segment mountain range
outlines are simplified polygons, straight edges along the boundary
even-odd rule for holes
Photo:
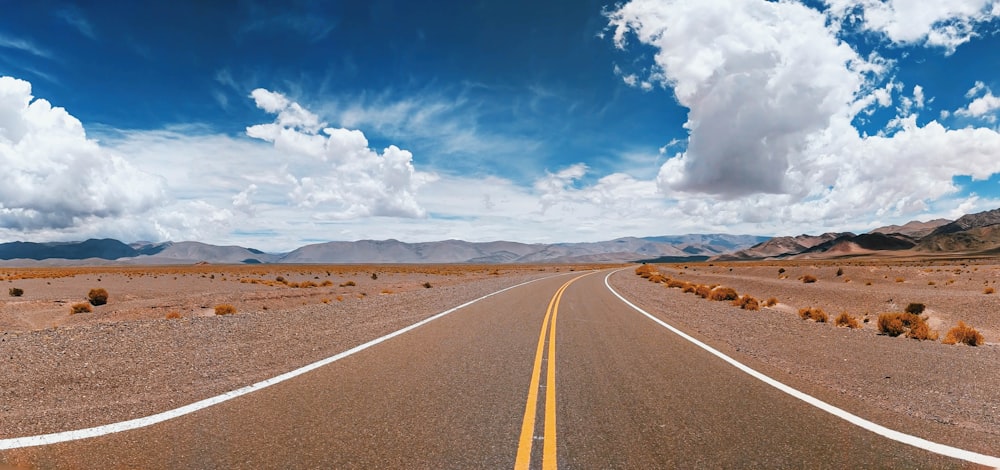
[[[0,243],[0,265],[133,264],[185,264],[203,262],[222,264],[295,263],[301,264],[420,263],[462,263],[485,264],[521,263],[588,263],[728,261],[774,259],[804,259],[891,255],[930,255],[950,253],[991,256],[1000,255],[1000,209],[962,216],[954,221],[942,219],[881,227],[860,235],[849,232],[791,236],[767,237],[748,235],[700,234],[648,237],[626,237],[602,242],[533,244],[504,241],[476,242],[453,240],[413,243],[391,240],[336,241],[306,245],[286,253],[270,253],[238,246],[217,246],[194,241],[172,242],[136,242],[128,244],[112,239],[44,243],[22,242]]]
[[[817,236],[807,235],[776,237],[751,247],[715,256],[712,260],[726,261],[741,260],[830,258],[887,255],[912,255],[959,254],[963,256],[991,256],[1000,253],[1000,209],[965,215],[956,220],[938,219],[925,222],[913,221],[901,226],[895,225],[877,228],[867,233],[858,235],[850,232],[836,233],[827,233]]]
[[[344,264],[361,263],[464,263],[487,264],[512,263],[617,263],[648,259],[700,260],[749,247],[768,239],[760,236],[715,234],[692,234],[688,235],[639,238],[629,237],[600,242],[582,243],[530,244],[503,241],[485,242],[470,242],[458,240],[412,243],[395,240],[366,240],[347,242],[338,241],[307,245],[286,253],[266,253],[259,250],[237,246],[217,246],[193,241],[156,243],[148,242],[125,243],[112,239],[51,243],[15,242],[0,244],[0,265],[126,264],[181,264],[203,262],[226,264],[291,263],[307,264],[312,263]]]

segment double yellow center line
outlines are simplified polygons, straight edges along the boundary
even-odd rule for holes
[[[544,411],[545,409],[542,462],[542,469],[557,469],[556,436],[556,423],[555,350],[556,320],[560,300],[565,290],[575,281],[588,274],[584,274],[568,281],[560,287],[550,301],[543,321],[535,356],[532,375],[526,403],[515,464],[517,470],[528,469],[531,461],[531,453],[534,436],[542,364],[545,353],[546,332],[548,334],[548,346],[546,374]]]

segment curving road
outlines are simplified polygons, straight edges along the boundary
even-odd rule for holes
[[[882,437],[795,398],[743,372],[665,328],[628,306],[605,286],[605,272],[557,276],[499,293],[362,351],[292,379],[198,411],[143,428],[69,442],[1,451],[0,459],[24,459],[44,468],[514,468],[902,468],[968,468],[971,464]]]

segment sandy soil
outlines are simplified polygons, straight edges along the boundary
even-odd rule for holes
[[[0,269],[0,282],[24,290],[23,296],[0,298],[0,439],[86,427],[153,414],[262,380],[342,351],[479,296],[529,279],[587,267],[549,266],[204,266]],[[691,282],[724,285],[761,299],[776,297],[781,303],[757,312],[746,312],[723,302],[712,302],[649,282],[627,270],[612,276],[612,284],[626,296],[692,334],[758,364],[819,396],[866,403],[872,414],[891,421],[894,415],[955,430],[955,445],[1000,455],[1000,305],[1000,294],[983,294],[1000,279],[1000,264],[949,262],[836,263],[808,262],[657,265],[665,276]],[[988,343],[977,348],[878,335],[874,320],[880,312],[901,311],[910,302],[925,303],[930,324],[942,335],[960,319],[980,330]],[[859,331],[801,320],[795,312],[802,307],[820,307],[835,317],[841,310],[869,320]],[[70,315],[70,304],[84,301],[91,288],[105,288],[110,294],[109,302],[88,313]],[[215,316],[214,305],[233,304],[239,314]],[[966,430],[990,437],[974,443],[961,442]],[[808,285],[798,279],[806,273],[818,278]],[[289,287],[309,281],[317,287]]]

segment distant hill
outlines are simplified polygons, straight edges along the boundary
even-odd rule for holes
[[[866,234],[856,235],[852,233],[829,233],[818,236],[802,235],[795,237],[776,237],[757,245],[711,258],[715,260],[750,260],[786,258],[797,259],[832,258],[894,254],[949,253],[990,256],[1000,252],[1000,209],[961,216],[958,220],[937,219],[925,222],[913,221],[901,226],[895,225],[877,228]]]
[[[686,235],[638,238],[626,237],[602,242],[582,243],[530,244],[504,241],[474,242],[455,240],[416,243],[388,240],[339,241],[307,245],[287,253],[269,254],[255,249],[236,246],[217,246],[193,241],[156,243],[139,241],[128,245],[116,240],[89,240],[84,242],[50,243],[15,242],[0,245],[0,260],[13,260],[2,264],[25,264],[28,259],[51,265],[76,261],[68,264],[181,264],[202,262],[230,264],[249,263],[321,263],[344,264],[379,263],[465,263],[488,264],[515,263],[619,263],[661,258],[696,261],[758,243],[768,238],[755,236],[715,234],[690,234]]]

